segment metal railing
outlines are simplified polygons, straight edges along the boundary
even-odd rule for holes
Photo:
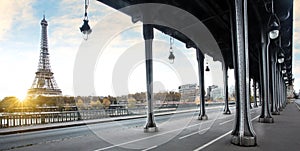
[[[66,122],[83,120],[98,119],[113,117],[127,116],[132,115],[142,115],[146,114],[146,109],[144,108],[136,108],[132,109],[119,109],[85,110],[74,111],[52,112],[29,112],[7,113],[0,113],[0,128],[4,128],[22,126],[36,125],[38,124],[59,123]],[[176,109],[172,108],[170,109],[156,109],[155,111],[156,113],[161,112],[173,111]]]

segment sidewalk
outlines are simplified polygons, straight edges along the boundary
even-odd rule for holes
[[[274,123],[259,123],[257,119],[253,121],[253,126],[257,136],[257,147],[241,147],[234,145],[230,143],[231,135],[227,135],[223,138],[203,149],[204,150],[211,150],[234,151],[269,151],[267,150],[278,151],[286,150],[293,151],[298,151],[300,148],[300,110],[295,102],[291,102],[281,113],[280,115],[273,115]],[[296,102],[300,102],[299,100]]]

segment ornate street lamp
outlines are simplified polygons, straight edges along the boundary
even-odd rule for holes
[[[208,62],[206,62],[206,67],[205,71],[208,72],[210,71],[210,69],[208,65]]]
[[[270,39],[275,39],[279,37],[280,26],[280,22],[278,18],[274,12],[274,7],[273,0],[272,1],[272,13],[270,17],[268,22],[269,34],[268,34]]]
[[[85,0],[85,11],[84,15],[83,24],[81,28],[80,26],[80,31],[82,32],[84,40],[87,40],[88,38],[88,36],[92,31],[88,23],[89,22],[87,14],[87,9],[89,4],[89,0]]]
[[[284,57],[285,57],[283,53],[281,52],[279,52],[278,57],[278,63],[281,64],[284,62]]]
[[[171,64],[173,64],[174,63],[175,57],[173,53],[173,46],[174,40],[170,35],[170,47],[169,51],[170,53],[168,58]]]

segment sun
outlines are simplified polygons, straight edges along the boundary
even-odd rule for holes
[[[20,94],[16,96],[19,100],[20,102],[24,102],[26,98],[26,94],[22,94],[24,95]]]

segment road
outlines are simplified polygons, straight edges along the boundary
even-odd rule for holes
[[[197,120],[198,112],[193,112],[169,115],[156,117],[156,122],[160,131],[152,133],[144,133],[143,128],[146,119],[144,118],[111,122],[81,126],[64,128],[40,131],[0,136],[0,150],[72,150],[92,150],[90,151],[101,150],[194,150],[204,145],[208,145],[217,138],[231,131],[233,127],[235,110],[231,107],[232,115],[222,115],[223,106],[208,109],[207,114],[210,120],[204,121]],[[251,110],[251,119],[257,118],[260,112],[260,108],[255,108]]]

